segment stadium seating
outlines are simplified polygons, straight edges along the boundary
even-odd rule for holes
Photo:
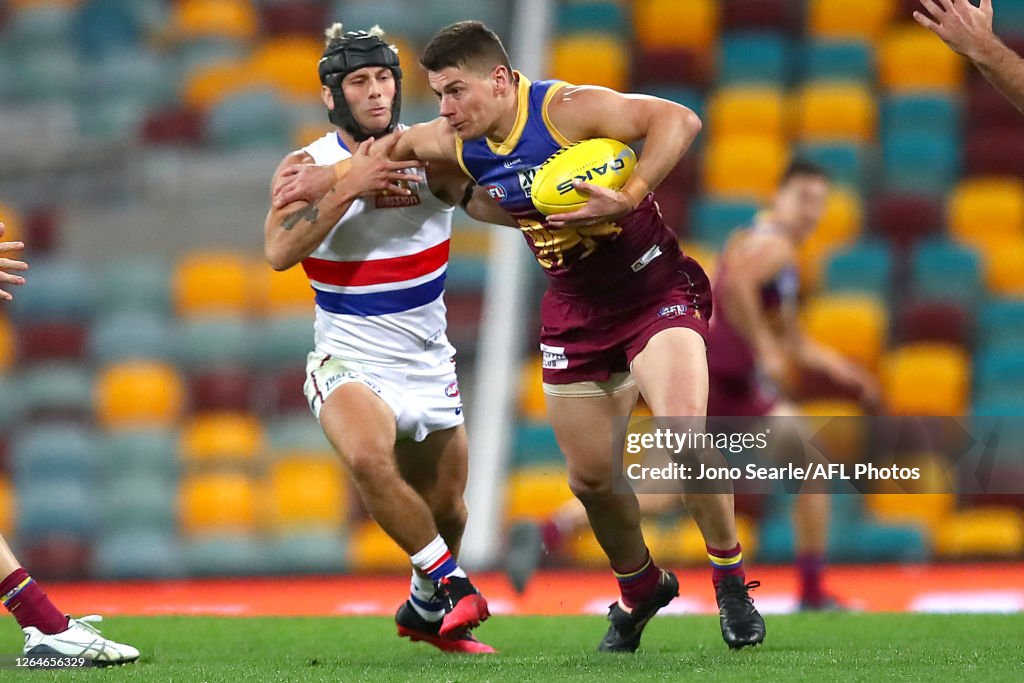
[[[846,83],[812,83],[805,86],[796,96],[796,138],[802,142],[830,142],[843,141],[863,144],[872,142],[875,137],[877,112],[874,100],[869,90],[862,85]]]
[[[856,40],[812,40],[804,43],[801,62],[803,81],[808,82],[833,82],[848,81],[864,84],[873,83],[875,76],[874,49],[868,42]]]
[[[890,29],[879,47],[879,81],[882,86],[893,92],[920,91],[935,91],[951,93],[959,89],[965,78],[963,61],[928,30],[911,23],[906,26]]]
[[[1024,301],[1018,299],[1004,298],[992,298],[982,306],[979,316],[979,343],[988,349],[1010,348],[1018,345],[1024,336]]]
[[[722,0],[720,4],[722,26],[727,30],[761,30],[770,29],[794,32],[798,24],[799,7],[788,0]]]
[[[162,313],[134,310],[123,310],[95,318],[90,328],[88,343],[89,356],[97,362],[105,364],[130,360],[171,360],[176,357],[175,340],[175,329],[171,320]]]
[[[17,339],[14,328],[9,320],[5,317],[0,317],[0,372],[4,372],[11,368],[15,359],[17,351]]]
[[[837,252],[828,261],[825,274],[825,286],[831,292],[859,292],[873,294],[884,299],[888,297],[892,287],[893,259],[891,251],[883,242],[861,242]]]
[[[823,295],[814,298],[805,305],[803,319],[808,335],[820,343],[835,349],[865,367],[874,368],[885,346],[888,324],[885,308],[878,299],[868,296],[846,295]]]
[[[560,3],[557,8],[556,27],[559,34],[564,35],[576,33],[604,33],[615,35],[621,31],[622,27],[628,24],[628,17],[624,7],[620,3],[602,0],[598,1],[574,2]]]
[[[988,259],[987,278],[988,288],[993,294],[1001,296],[1024,296],[1024,239],[1014,238],[999,242],[988,240],[986,250]]]
[[[895,11],[895,0],[868,0],[854,4],[838,0],[810,0],[807,7],[808,34],[816,38],[847,39],[852,38],[870,40],[880,39]]]
[[[973,335],[973,321],[968,306],[958,305],[955,300],[948,301],[943,298],[929,300],[913,301],[907,303],[900,308],[896,328],[896,336],[900,343],[907,344],[919,342],[940,342],[958,345],[966,349],[972,347]]]
[[[922,130],[941,136],[952,138],[960,136],[960,115],[958,103],[952,96],[929,92],[892,93],[886,97],[882,106],[882,128],[885,136],[911,133]]]
[[[717,249],[722,247],[731,232],[739,228],[748,227],[752,224],[759,207],[754,202],[707,198],[694,202],[691,209],[690,233],[701,242]]]
[[[989,176],[1011,176],[1024,180],[1024,160],[1012,152],[1024,145],[1024,131],[1013,129],[983,129],[971,132],[967,140],[964,155],[964,173],[966,177]]]
[[[173,5],[172,27],[182,39],[219,38],[242,41],[254,39],[259,28],[259,18],[252,3],[247,0],[182,0]]]
[[[352,570],[359,572],[392,571],[409,568],[409,558],[401,548],[373,521],[366,521],[359,525],[354,531],[351,537],[349,549]]]
[[[89,422],[92,414],[93,380],[91,372],[76,364],[70,363],[47,363],[28,367],[19,377],[19,392],[18,396],[23,414],[31,420],[54,418],[85,423]]]
[[[943,240],[932,240],[918,244],[912,256],[910,290],[916,297],[939,299],[973,307],[983,295],[982,266],[978,253],[970,248]]]
[[[797,147],[796,155],[821,166],[829,173],[835,184],[848,186],[852,191],[863,192],[867,186],[868,179],[871,174],[871,166],[867,148],[857,143],[831,142],[805,143]]]
[[[883,389],[889,411],[895,414],[908,415],[963,415],[967,412],[971,369],[969,359],[964,351],[957,346],[938,344],[916,344],[899,348],[884,355],[881,362],[881,376]]]
[[[926,237],[933,236],[942,231],[944,223],[943,209],[940,200],[913,194],[885,193],[878,197],[874,204],[874,223],[879,234],[895,246],[905,248]]]
[[[1017,238],[1024,237],[1024,183],[1014,179],[987,178],[960,181],[949,200],[948,211],[949,229],[954,238],[964,243],[982,245],[995,236]]]
[[[621,40],[610,35],[594,34],[573,34],[557,40],[553,46],[551,60],[551,71],[559,75],[560,79],[573,83],[585,83],[603,86],[622,91],[626,89],[630,70],[628,49]]]
[[[883,157],[884,161],[882,179],[883,185],[888,191],[934,197],[942,196],[959,175],[960,165],[960,151],[957,146],[949,137],[926,130],[914,132],[899,132],[888,135],[883,141]]]
[[[249,57],[247,64],[255,83],[292,101],[306,102],[320,90],[320,82],[315,68],[320,59],[323,49],[323,42],[311,37],[287,36],[268,40],[260,44]],[[399,49],[399,55],[408,55],[409,51]],[[407,68],[413,65],[402,64]]]
[[[708,116],[706,122],[706,132],[717,140],[727,136],[748,135],[760,135],[776,138],[784,137],[786,131],[785,104],[782,91],[764,86],[734,86],[720,88],[708,102]]]
[[[174,275],[174,298],[175,308],[180,316],[187,317],[205,314],[216,315],[228,314],[245,315],[253,308],[254,291],[251,285],[251,262],[235,253],[196,253],[186,257],[178,263]]]
[[[175,346],[179,362],[193,370],[210,368],[225,365],[246,365],[251,361],[255,353],[258,341],[253,335],[255,324],[243,318],[226,316],[222,318],[204,316],[199,318],[182,321],[179,326],[175,340]]]
[[[975,374],[974,381],[975,395],[981,400],[1005,400],[1020,397],[1019,388],[1024,379],[1024,368],[1022,364],[1024,355],[1018,347],[1005,347],[998,349],[984,350],[975,358]]]
[[[184,424],[181,433],[179,451],[184,462],[189,465],[201,465],[215,463],[235,463],[244,465],[253,461],[262,451],[265,445],[265,436],[261,425],[256,417],[243,413],[219,412],[211,412],[197,415]]]
[[[323,455],[298,453],[286,456],[271,465],[268,476],[267,493],[269,524],[280,531],[317,528],[338,530],[343,524],[348,510],[346,490],[342,480],[340,463],[330,453]]]
[[[992,507],[982,507],[958,512],[946,519],[936,530],[934,541],[936,556],[945,559],[955,559],[984,557],[995,558],[1019,558],[1024,551],[1024,514],[1020,510]]]
[[[210,535],[224,533],[243,533],[255,530],[257,521],[257,502],[258,492],[255,482],[247,475],[240,472],[213,472],[186,476],[181,485],[178,505],[180,512],[181,529],[188,535]]]
[[[704,189],[717,197],[743,200],[766,201],[774,193],[787,161],[787,150],[779,138],[768,136],[757,136],[740,135],[714,139],[708,144],[704,157]]]
[[[706,52],[712,49],[719,27],[719,4],[711,0],[689,0],[686,9],[686,21],[679,21],[679,8],[675,0],[635,0],[633,17],[635,34],[641,46],[645,48],[686,48],[701,52]]]
[[[516,469],[512,474],[506,489],[506,517],[511,520],[524,519],[545,520],[563,504],[572,499],[572,494],[568,486],[566,472],[561,466],[542,465]]]
[[[313,292],[303,270],[299,267],[294,267],[282,272],[275,271],[270,268],[256,267],[252,275],[257,279],[257,286],[263,313],[274,316],[287,315],[311,315],[313,308]]]
[[[783,34],[767,32],[743,32],[723,35],[720,44],[717,81],[720,87],[750,84],[762,87],[768,86],[783,87],[789,82],[791,68],[789,63],[793,52],[788,40]]]
[[[12,486],[7,478],[0,478],[0,534],[8,538],[13,536],[17,503]]]
[[[128,361],[107,366],[100,371],[96,381],[95,395],[97,421],[107,429],[144,426],[155,427],[166,427],[175,423],[182,412],[185,398],[184,383],[174,366],[152,361]]]
[[[288,107],[278,94],[278,90],[260,87],[238,91],[225,97],[211,108],[206,125],[206,139],[212,144],[226,149],[264,147],[285,152],[289,149],[291,134]]]

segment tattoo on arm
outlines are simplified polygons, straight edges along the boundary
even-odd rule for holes
[[[283,230],[290,231],[298,224],[304,221],[312,224],[318,220],[320,212],[319,204],[330,194],[334,193],[334,188],[331,188],[327,193],[311,204],[288,215],[282,222],[281,227]]]

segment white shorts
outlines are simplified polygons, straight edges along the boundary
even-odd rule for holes
[[[453,359],[439,366],[413,363],[399,368],[382,367],[345,359],[314,351],[308,354],[304,392],[311,409],[318,419],[323,402],[338,387],[354,382],[365,386],[382,398],[396,416],[397,438],[421,441],[430,433],[458,426],[464,423],[463,409]]]

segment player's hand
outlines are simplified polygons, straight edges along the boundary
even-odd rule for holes
[[[634,208],[632,202],[628,196],[620,192],[577,180],[573,182],[575,189],[588,197],[587,203],[581,208],[571,212],[550,215],[547,219],[548,224],[553,227],[591,226],[611,222],[619,219],[630,213]]]
[[[24,244],[19,241],[14,242],[0,242],[0,284],[9,285],[20,285],[25,283],[25,279],[21,276],[7,271],[23,271],[28,269],[28,265],[24,262],[6,257],[5,255],[24,249]],[[0,300],[12,301],[13,296],[4,289],[0,289]],[[4,224],[0,222],[0,237],[4,235],[5,229]]]
[[[936,34],[954,51],[976,62],[991,41],[996,40],[993,31],[993,9],[991,0],[980,0],[980,6],[976,7],[968,0],[920,0],[922,7],[931,15],[931,19],[921,11],[914,11],[913,16],[916,21]]]
[[[275,182],[272,193],[272,203],[274,208],[278,209],[294,202],[301,201],[313,202],[327,193],[333,186],[336,180],[335,172],[332,166],[321,166],[303,163],[290,166],[283,171]]]

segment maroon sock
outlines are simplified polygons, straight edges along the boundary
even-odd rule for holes
[[[561,550],[564,541],[562,531],[555,522],[550,519],[542,523],[541,528],[542,539],[546,550],[550,554],[557,555]]]
[[[645,561],[633,570],[625,572],[620,572],[613,567],[614,572],[618,583],[623,604],[631,609],[651,598],[657,586],[661,576],[661,569],[654,563],[648,551]]]
[[[707,553],[712,567],[712,577],[713,585],[717,588],[722,579],[731,576],[738,576],[741,581],[745,581],[745,574],[743,566],[741,546],[738,542],[734,548],[727,550],[718,549],[706,546]]]
[[[32,579],[24,569],[18,568],[0,583],[0,599],[22,628],[33,626],[48,635],[59,633],[68,628],[68,619],[55,607],[41,587]]]
[[[800,597],[802,602],[814,605],[820,603],[824,597],[824,593],[822,580],[824,568],[824,560],[820,555],[812,554],[797,556],[796,565],[800,582]]]

